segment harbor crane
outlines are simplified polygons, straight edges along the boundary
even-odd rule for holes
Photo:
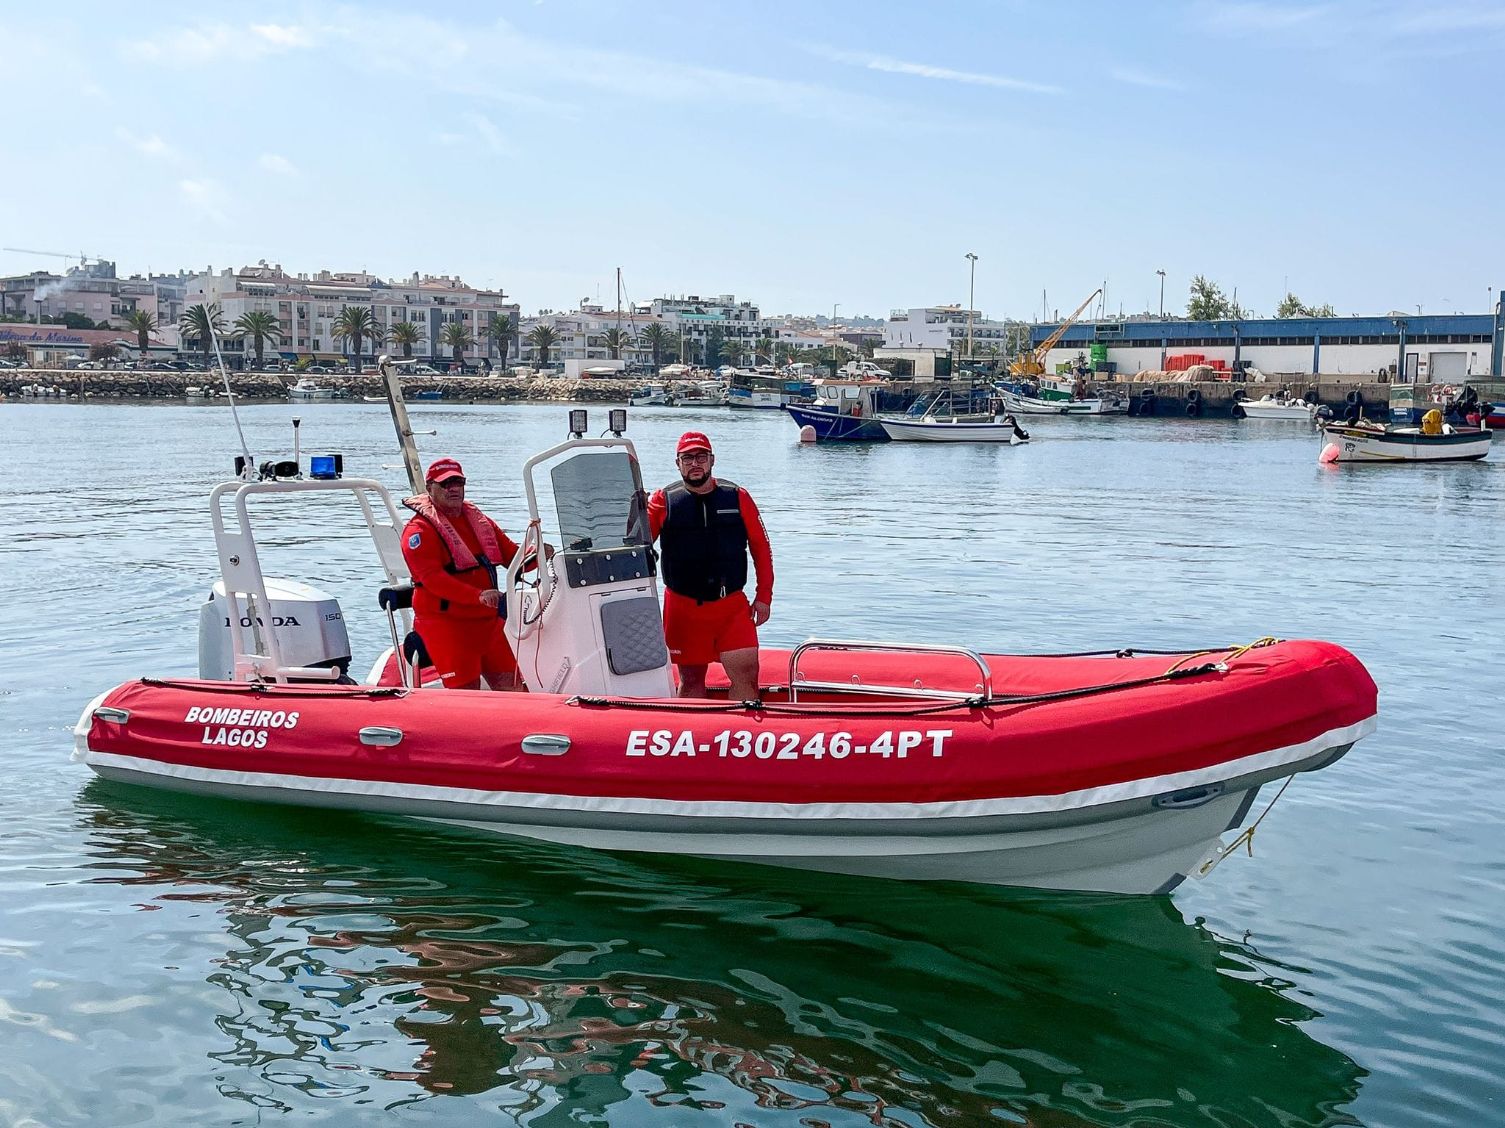
[[[79,261],[80,268],[86,266],[89,260],[102,261],[102,256],[90,256],[80,251],[77,255],[66,253],[45,251],[13,247],[0,247],[0,251],[31,255],[37,255],[57,258],[72,259],[76,257]]]
[[[1010,375],[1038,377],[1045,374],[1044,360],[1091,302],[1103,292],[1100,286],[1083,301],[1071,315],[1066,319],[1039,345],[1019,357],[1009,364]]]

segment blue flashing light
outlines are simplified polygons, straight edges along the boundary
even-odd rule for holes
[[[309,478],[316,480],[331,480],[338,479],[342,472],[342,457],[338,454],[317,454],[310,457]]]

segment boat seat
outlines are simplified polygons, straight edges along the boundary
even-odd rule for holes
[[[600,622],[608,663],[614,675],[627,675],[665,667],[669,660],[658,602],[654,597],[645,596],[602,603],[600,609]]]

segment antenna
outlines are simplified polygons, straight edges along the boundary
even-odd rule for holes
[[[238,413],[226,366],[221,353],[218,335],[215,331],[213,323],[213,315],[218,309],[212,305],[208,309],[208,329],[232,413],[232,418],[240,440],[244,460],[242,464],[242,476],[249,480],[254,471],[255,464],[250,454],[248,445],[238,417]]]

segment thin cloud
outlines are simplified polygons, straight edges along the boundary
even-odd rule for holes
[[[264,153],[258,159],[258,165],[263,170],[280,176],[295,177],[300,175],[300,170],[287,158],[279,154],[271,153]]]
[[[198,216],[218,224],[224,224],[228,221],[224,210],[227,198],[224,188],[218,181],[207,179],[184,179],[179,182],[179,190],[184,201]]]
[[[1309,25],[1324,18],[1332,11],[1330,5],[1285,5],[1241,0],[1241,2],[1220,2],[1205,6],[1202,13],[1204,21],[1215,29],[1232,33],[1259,33],[1282,32]]]
[[[1119,67],[1109,70],[1110,77],[1117,81],[1127,84],[1147,88],[1174,91],[1181,91],[1185,89],[1183,84],[1163,75],[1150,73],[1130,68]]]
[[[182,155],[179,151],[156,134],[140,136],[123,127],[117,127],[115,131],[116,138],[145,156],[177,163],[182,161]]]
[[[495,154],[505,156],[515,155],[515,150],[507,141],[502,131],[485,115],[478,113],[473,113],[466,116],[488,149]]]
[[[130,40],[120,44],[121,53],[128,59],[149,64],[182,65],[203,65],[227,58],[242,60],[314,46],[317,38],[311,29],[290,25],[262,24],[243,26],[215,23],[169,29],[151,38]]]
[[[1002,75],[966,71],[897,59],[881,55],[845,51],[811,44],[804,49],[818,56],[833,61],[866,69],[943,81],[1044,94],[1062,93],[1061,87]]]
[[[1442,34],[1497,31],[1505,30],[1505,10],[1499,7],[1455,6],[1441,9],[1407,8],[1400,12],[1392,26],[1393,31],[1398,35],[1421,34]]]

